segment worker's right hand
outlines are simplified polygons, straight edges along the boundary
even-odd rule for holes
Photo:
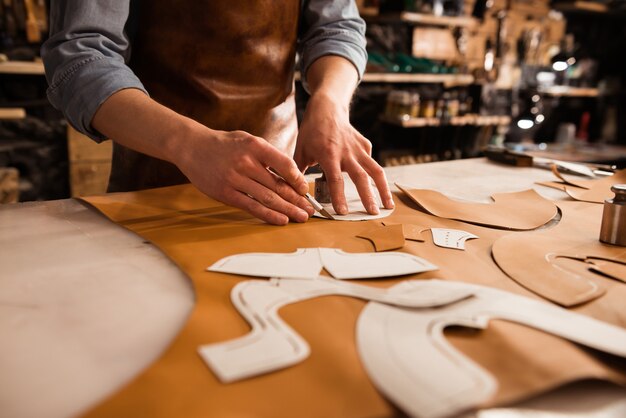
[[[217,131],[196,125],[184,139],[184,147],[173,161],[197,188],[209,196],[229,205],[237,207],[270,224],[285,225],[291,220],[297,222],[305,222],[314,213],[314,209],[303,196],[308,190],[308,185],[292,158],[286,155],[265,140],[242,131]]]

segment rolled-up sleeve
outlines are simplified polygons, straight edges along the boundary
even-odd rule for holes
[[[303,85],[308,92],[308,85],[306,81],[306,73],[310,65],[319,58],[326,55],[335,55],[343,57],[353,63],[361,79],[365,70],[367,59],[365,32],[365,23],[360,16],[354,0],[304,0],[301,33],[299,49],[300,57],[300,70],[302,75]]]
[[[105,138],[91,126],[92,119],[101,104],[117,91],[129,88],[139,89],[147,93],[142,83],[127,65],[130,54],[130,46],[125,27],[129,14],[130,0],[123,1],[115,0],[53,0],[51,4],[50,17],[50,37],[44,44],[41,51],[49,87],[47,92],[48,98],[54,107],[62,111],[71,125],[98,142]]]

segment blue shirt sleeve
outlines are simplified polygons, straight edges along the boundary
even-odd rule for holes
[[[309,92],[306,80],[306,73],[310,65],[319,58],[326,55],[335,55],[343,57],[353,63],[361,80],[365,70],[367,59],[365,32],[365,23],[360,16],[354,0],[305,0],[303,5],[301,35],[299,49],[301,78],[304,88]]]
[[[54,107],[62,111],[69,123],[79,131],[99,142],[106,138],[91,127],[92,118],[102,103],[117,91],[128,88],[140,89],[147,94],[145,87],[127,65],[130,54],[130,46],[125,27],[129,14],[130,0],[87,1],[83,0],[51,1],[50,20],[50,38],[43,44],[41,52],[49,86],[47,93],[48,98]]]

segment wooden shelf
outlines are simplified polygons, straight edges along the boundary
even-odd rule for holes
[[[367,82],[374,83],[378,82],[387,83],[443,83],[449,85],[468,85],[474,83],[474,76],[467,74],[431,74],[409,73],[365,73],[362,82]]]
[[[439,74],[405,73],[365,73],[362,80],[363,83],[441,83],[449,86],[468,85],[474,83],[474,76],[467,74]],[[301,80],[301,76],[300,72],[296,72],[294,78],[297,82]]]
[[[599,88],[587,88],[564,86],[554,86],[547,88],[543,89],[539,89],[539,93],[554,97],[599,97]]]
[[[0,120],[12,120],[23,119],[26,117],[26,113],[25,109],[21,108],[0,108]]]
[[[463,16],[456,17],[450,16],[437,16],[433,15],[409,12],[403,12],[399,15],[401,20],[409,23],[424,24],[455,27],[472,27],[476,25],[477,21],[475,18]]]
[[[16,61],[7,61],[5,62],[0,62],[0,74],[16,74],[39,75],[45,75],[44,67],[42,62]]]
[[[399,13],[387,13],[380,15],[375,15],[371,13],[362,13],[362,17],[373,23],[392,23],[401,22],[418,25],[428,25],[450,27],[473,27],[477,25],[477,21],[475,18],[466,16],[438,16],[430,14],[417,13],[413,12],[403,12]]]
[[[578,12],[582,13],[587,12],[602,14],[600,13],[606,13],[610,10],[606,4],[588,1],[576,1],[574,2],[558,2],[553,5],[554,9],[561,12]]]
[[[388,123],[407,128],[447,126],[496,126],[509,125],[512,119],[508,116],[500,116],[496,115],[490,116],[471,114],[462,116],[454,117],[445,122],[438,118],[400,118],[396,117],[382,116],[382,120]]]

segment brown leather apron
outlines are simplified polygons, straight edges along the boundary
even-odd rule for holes
[[[293,80],[300,0],[151,0],[140,2],[138,13],[138,33],[132,48],[131,67],[142,81],[152,98],[164,105],[213,129],[230,131],[241,130],[266,139],[289,155],[293,154],[297,132]],[[188,182],[184,175],[172,164],[115,144],[109,191],[129,191]]]

